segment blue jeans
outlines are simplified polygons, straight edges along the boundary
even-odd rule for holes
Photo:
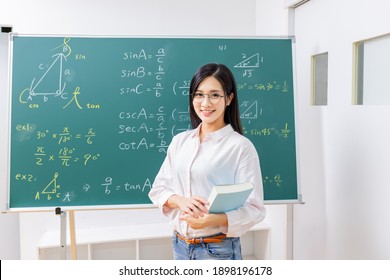
[[[198,244],[188,244],[183,240],[182,240],[175,235],[172,238],[173,243],[174,257],[175,260],[242,260],[240,238],[236,237],[232,237],[224,238],[221,243],[206,243],[202,242]]]

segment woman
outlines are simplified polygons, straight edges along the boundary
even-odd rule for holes
[[[175,259],[242,259],[241,253],[240,236],[265,217],[265,209],[263,205],[263,194],[261,173],[258,155],[252,143],[242,135],[242,130],[238,105],[237,88],[233,74],[225,65],[212,63],[205,65],[199,69],[192,79],[190,86],[190,94],[189,98],[191,122],[193,129],[179,134],[174,137],[168,149],[167,155],[156,177],[149,195],[152,202],[160,208],[165,215],[170,216],[174,231],[173,242]],[[256,187],[244,205],[238,209],[223,214],[209,214],[207,208],[207,198],[214,185],[236,184],[250,182]]]

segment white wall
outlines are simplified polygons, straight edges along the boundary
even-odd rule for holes
[[[305,207],[294,206],[294,259],[390,259],[390,225],[388,217],[390,210],[390,192],[389,183],[390,157],[388,121],[390,117],[389,106],[352,106],[352,43],[390,32],[389,0],[313,0],[295,9],[295,31],[297,39],[298,80],[300,103],[301,157],[303,177],[302,187],[306,203]],[[328,107],[310,107],[310,60],[311,56],[323,52],[329,52]]]
[[[240,2],[233,0],[202,0],[194,1],[172,0],[141,0],[137,1],[115,0],[105,2],[90,0],[79,1],[75,0],[62,1],[42,0],[2,0],[2,8],[0,12],[0,24],[9,24],[13,25],[14,32],[40,34],[75,34],[118,35],[184,35],[225,36],[282,35],[285,24],[282,18],[268,30],[263,20],[256,20],[256,13],[267,14],[267,7],[272,7],[272,11],[276,13],[275,19],[283,15],[274,5],[271,0],[248,0],[244,2]],[[101,227],[166,221],[155,208],[151,210],[92,211],[76,211],[76,227],[80,229],[92,227]],[[52,213],[21,213],[20,218],[20,237],[21,259],[36,259],[36,247],[42,235],[47,231],[60,230],[60,218]],[[271,258],[276,259],[286,259],[286,206],[267,206],[268,212],[267,223],[272,226],[271,237],[272,247]],[[14,236],[19,234],[18,224],[12,226]],[[1,228],[8,227],[10,224],[0,219]],[[7,146],[1,141],[1,150],[8,150]],[[3,123],[5,113],[2,109],[0,119]],[[1,169],[1,177],[6,177],[5,169]],[[7,158],[2,155],[1,161],[6,162]],[[2,191],[6,187],[1,180]],[[1,92],[2,97],[7,93]],[[16,245],[13,249],[17,251]]]
[[[287,9],[284,8],[284,0],[257,0],[256,11],[256,35],[263,36],[283,36],[288,34],[288,24]],[[271,259],[276,260],[283,260],[289,257],[288,253],[290,245],[288,235],[289,233],[287,220],[288,218],[288,209],[286,205],[267,205],[267,215],[266,222],[271,228]]]
[[[284,0],[257,0],[256,13],[256,31],[257,35],[283,36],[288,34],[288,10],[284,6]]]
[[[7,200],[6,184],[7,180],[7,160],[6,160],[8,151],[7,147],[8,139],[6,131],[8,130],[8,119],[6,114],[8,107],[8,99],[7,90],[8,82],[6,79],[8,71],[8,33],[0,33],[0,110],[1,114],[0,127],[1,134],[0,141],[0,171],[1,169],[0,178],[0,212],[8,209],[6,204]],[[0,214],[0,259],[20,259],[20,241],[18,233],[19,231],[19,214]]]
[[[112,35],[161,35],[165,34],[184,35],[255,35],[255,0],[246,1],[245,5],[232,1],[224,1],[220,0],[212,1],[149,0],[137,1],[120,0],[104,1],[85,0],[81,1],[72,0],[65,2],[61,1],[41,0],[34,1],[20,0],[16,1],[2,0],[6,8],[0,10],[2,23],[14,24],[14,31],[21,33],[44,34],[74,34],[89,35],[93,34]]]

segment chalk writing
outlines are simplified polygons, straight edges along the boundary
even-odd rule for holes
[[[273,136],[271,135],[277,136],[283,138],[288,138],[292,131],[289,129],[288,128],[288,123],[285,123],[285,126],[281,128],[273,127],[254,128],[249,130],[249,135],[252,136]]]
[[[57,191],[60,189],[60,185],[57,183],[57,179],[59,175],[58,172],[55,172],[53,178],[44,188],[41,192],[36,192],[35,199],[36,200],[40,200],[42,195],[46,195],[46,199],[50,201],[53,197],[58,198],[62,195]]]
[[[118,148],[122,151],[132,151],[142,149],[148,150],[151,149],[156,149],[161,153],[166,153],[170,138],[183,131],[190,129],[189,124],[189,115],[188,108],[185,112],[174,108],[170,115],[175,123],[172,127],[168,127],[167,124],[168,115],[164,106],[158,107],[156,113],[143,107],[136,110],[135,111],[119,112],[118,117],[121,121],[121,122],[118,126],[117,134],[128,135],[132,136],[126,140],[119,143]],[[137,136],[144,136],[146,135],[149,137],[141,137],[137,138]]]
[[[106,177],[102,183],[100,184],[103,188],[104,194],[109,195],[113,193],[114,192],[119,192],[123,191],[127,192],[132,191],[149,192],[152,186],[151,181],[148,177],[141,183],[136,183],[122,182],[118,183],[114,182],[113,178],[111,177]],[[83,186],[83,190],[86,192],[90,191],[93,187],[87,184]]]
[[[241,114],[240,118],[243,119],[257,119],[262,113],[262,108],[259,112],[258,106],[258,102],[257,100],[253,102],[245,101],[240,105]]]
[[[263,175],[263,183],[269,186],[270,187],[282,187],[283,182],[282,175],[278,173],[279,174],[271,175],[273,176],[267,175]]]
[[[123,60],[131,62],[132,61],[144,61],[148,63],[141,66],[133,66],[130,62],[131,68],[122,69],[120,73],[120,78],[125,79],[140,80],[144,80],[148,78],[154,77],[154,83],[149,85],[145,85],[145,83],[139,83],[135,86],[127,87],[121,87],[119,91],[120,95],[127,95],[131,94],[140,95],[146,92],[154,92],[155,97],[161,97],[164,90],[164,84],[166,72],[164,63],[166,56],[166,52],[164,48],[159,48],[153,53],[148,53],[145,49],[135,50],[131,50],[123,53]]]
[[[183,81],[179,84],[178,80],[177,82],[176,80],[174,84],[172,89],[174,94],[177,95],[187,96],[191,93],[189,93],[190,85],[190,81],[186,80],[184,81]]]
[[[262,162],[265,198],[269,189],[275,189],[277,197],[286,188],[295,187],[295,130],[293,105],[294,89],[290,58],[291,48],[288,44],[278,45],[285,39],[273,41],[269,46],[268,40],[169,38],[147,38],[31,37],[15,36],[13,41],[12,88],[10,168],[10,194],[12,207],[73,206],[135,204],[149,204],[148,192],[156,175],[164,160],[173,137],[191,129],[190,82],[192,76],[198,67],[208,62],[216,61],[227,65],[232,70],[237,83],[237,97],[244,135],[252,141],[260,156]]]
[[[55,164],[59,161],[62,167],[69,167],[73,163],[80,163],[85,166],[89,163],[98,160],[100,157],[100,153],[84,153],[76,147],[82,143],[92,146],[94,137],[96,137],[96,133],[93,128],[89,128],[83,133],[73,133],[69,127],[63,127],[61,131],[57,132],[58,131],[51,132],[50,130],[38,131],[36,133],[36,139],[40,141],[40,145],[36,147],[34,153],[35,163],[38,167],[48,163]],[[55,146],[53,147],[54,142],[59,148],[56,150]],[[50,148],[49,152],[46,152],[47,148],[46,145]]]
[[[62,108],[64,109],[69,106],[72,102],[73,100],[75,104],[78,108],[78,109],[82,109],[82,107],[81,107],[77,98],[77,97],[80,93],[80,88],[78,87],[77,86],[75,90],[74,90],[72,99]]]
[[[73,134],[70,128],[71,127],[64,127],[59,131],[55,131],[51,132],[51,131],[47,129],[45,130],[38,130],[36,133],[36,139],[39,140],[43,140],[48,137],[54,141],[58,144],[65,143],[70,141],[73,139],[79,139],[84,140],[88,144],[92,144],[93,142],[93,138],[96,137],[96,133],[94,129],[95,128],[90,128],[86,129],[86,132],[78,133]]]
[[[258,91],[264,93],[276,94],[277,93],[287,93],[289,92],[289,88],[287,84],[286,80],[282,81],[273,81],[250,84],[252,83],[238,83],[236,88],[240,91],[251,91],[253,90],[254,92]]]
[[[15,175],[15,179],[16,181],[20,181],[33,182],[37,180],[35,176],[32,174],[24,174],[18,173]]]
[[[38,69],[44,71],[38,79],[34,78],[32,80],[30,87],[26,88],[20,93],[19,98],[19,103],[26,103],[32,100],[36,96],[43,96],[43,100],[46,102],[49,96],[60,96],[64,99],[66,84],[64,80],[64,76],[71,76],[71,70],[66,68],[64,70],[64,65],[67,59],[71,52],[71,48],[68,44],[71,38],[64,38],[63,43],[50,51],[57,50],[58,48],[62,48],[61,52],[56,53],[52,56],[53,60],[50,65],[42,63],[39,64]],[[46,77],[53,71],[55,71],[58,73],[54,83]]]
[[[242,53],[241,58],[244,59],[233,67],[236,68],[240,68],[244,70],[242,77],[246,77],[248,78],[252,77],[253,73],[254,70],[260,67],[260,63],[263,63],[264,58],[260,57],[259,53],[255,53],[255,54],[249,56],[245,53]]]

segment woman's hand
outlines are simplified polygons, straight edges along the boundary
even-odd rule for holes
[[[183,213],[180,216],[180,220],[184,221],[188,224],[190,228],[195,229],[201,229],[212,226],[227,226],[228,224],[227,216],[225,213],[217,214],[203,214],[205,215],[199,217],[195,217],[189,214]]]
[[[173,195],[168,199],[167,203],[166,203],[168,207],[174,208],[178,208],[181,210],[182,214],[186,214],[195,217],[195,218],[202,217],[203,215],[208,213],[208,208],[207,210],[206,206],[209,202],[205,199],[201,197],[193,196],[188,198],[177,195]]]
[[[201,217],[202,217],[209,212],[205,205],[208,204],[208,201],[201,197],[199,197],[193,196],[193,197],[180,199],[179,204],[179,208],[181,209],[182,213],[182,214],[186,214],[192,216],[196,218]]]
[[[189,214],[182,213],[180,216],[180,220],[182,220],[186,222],[189,226],[190,228],[195,229],[202,229],[208,227],[209,214],[205,214],[205,215],[199,217],[195,217]]]

